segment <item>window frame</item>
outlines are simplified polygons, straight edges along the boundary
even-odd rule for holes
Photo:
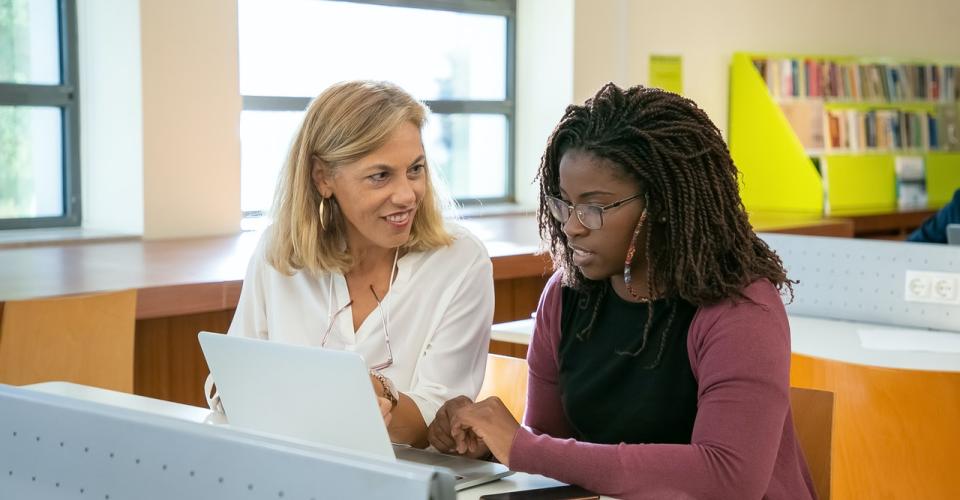
[[[467,206],[496,203],[514,203],[516,198],[515,177],[516,80],[516,0],[325,0],[386,6],[446,11],[460,13],[504,16],[506,20],[506,45],[505,98],[501,100],[423,100],[434,115],[463,114],[490,114],[504,116],[506,120],[506,174],[505,196],[497,197],[456,199],[457,203]],[[305,111],[313,97],[242,95],[242,111]],[[263,211],[242,211],[243,218],[263,216]]]
[[[70,0],[58,0],[58,8],[59,46],[61,83],[57,85],[43,85],[0,82],[0,106],[23,106],[56,107],[60,109],[62,119],[61,124],[63,190],[62,194],[64,213],[60,216],[8,218],[0,218],[0,230],[80,226],[81,220],[81,188],[79,138],[79,85],[76,2]]]

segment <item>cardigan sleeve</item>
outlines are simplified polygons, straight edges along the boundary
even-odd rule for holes
[[[764,279],[744,290],[750,301],[727,302],[700,308],[691,325],[688,337],[688,352],[694,374],[698,381],[698,409],[690,444],[631,444],[605,445],[582,442],[561,436],[539,435],[523,429],[516,433],[511,450],[510,465],[515,470],[545,475],[608,495],[631,498],[762,498],[770,483],[789,406],[789,329],[785,311],[775,288]],[[560,403],[535,402],[554,411]]]
[[[524,424],[537,434],[545,434],[557,437],[569,437],[573,435],[562,408],[558,377],[558,350],[560,335],[561,297],[560,274],[556,273],[550,278],[541,296],[536,315],[534,329],[527,357],[529,370],[526,405]]]

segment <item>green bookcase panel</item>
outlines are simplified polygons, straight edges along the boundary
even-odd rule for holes
[[[928,205],[932,207],[940,207],[949,202],[955,192],[960,186],[960,153],[937,152],[939,153],[927,153],[925,163],[926,181],[928,200]]]
[[[868,209],[893,210],[897,209],[895,168],[894,155],[845,155],[825,156],[822,161],[826,168],[828,202],[831,212],[854,211]]]
[[[762,77],[755,68],[747,54],[735,54],[731,69],[729,140],[731,154],[741,173],[741,195],[748,211],[790,212],[820,214],[823,209],[823,192],[819,175],[779,107],[771,98]]]

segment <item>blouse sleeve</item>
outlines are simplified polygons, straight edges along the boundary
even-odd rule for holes
[[[250,259],[242,286],[241,293],[235,313],[228,330],[228,335],[262,339],[267,340],[269,336],[266,312],[266,297],[264,273],[268,264],[265,259],[264,249],[269,233],[265,233]]]
[[[533,334],[527,356],[529,369],[526,405],[524,423],[534,434],[545,434],[556,437],[571,437],[573,433],[563,411],[558,380],[558,348],[560,336],[560,323],[562,291],[560,286],[561,275],[557,272],[550,279],[544,289],[538,305]]]
[[[510,458],[511,469],[541,474],[612,496],[637,498],[761,498],[770,482],[789,406],[789,329],[784,309],[773,286],[764,281],[774,297],[762,296],[756,302],[700,308],[690,330],[691,365],[698,380],[698,409],[690,444],[596,444],[532,433],[521,428],[514,437]]]
[[[427,425],[431,423],[441,405],[448,400],[460,395],[474,399],[481,388],[485,371],[494,307],[494,292],[491,260],[481,246],[471,262],[464,263],[466,270],[461,279],[454,279],[444,292],[452,294],[433,333],[427,336],[427,344],[423,347],[411,388],[406,394],[416,403]],[[442,307],[443,301],[438,299],[437,307]]]

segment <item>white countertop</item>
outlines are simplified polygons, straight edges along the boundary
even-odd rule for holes
[[[850,321],[826,319],[791,315],[789,319],[791,329],[792,349],[794,353],[832,360],[870,366],[901,369],[960,372],[960,353],[951,347],[954,342],[931,343],[929,337],[936,336],[949,340],[960,339],[960,332],[945,332]],[[533,318],[493,325],[491,339],[500,341],[528,345],[534,326]],[[895,346],[879,349],[864,347],[861,335],[884,333],[898,337],[900,348]]]

